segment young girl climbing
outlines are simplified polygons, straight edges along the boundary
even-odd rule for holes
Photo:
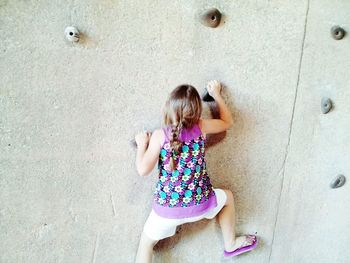
[[[158,161],[158,181],[154,193],[152,210],[144,226],[136,257],[136,263],[152,262],[153,250],[156,243],[160,240],[175,235],[176,227],[182,224],[197,221],[205,218],[211,219],[217,216],[222,232],[224,243],[224,257],[230,257],[235,256],[254,249],[257,245],[257,237],[253,235],[247,235],[236,237],[235,230],[235,211],[233,193],[229,190],[214,188],[211,184],[207,171],[205,156],[205,149],[206,135],[222,132],[230,128],[233,122],[232,116],[221,95],[221,84],[215,80],[208,83],[207,88],[208,94],[215,99],[220,113],[220,119],[201,119],[202,106],[200,97],[196,89],[189,85],[180,85],[172,91],[164,106],[164,128],[155,130],[152,134],[145,132],[140,133],[135,136],[137,147],[136,165],[138,173],[143,176],[149,175]]]

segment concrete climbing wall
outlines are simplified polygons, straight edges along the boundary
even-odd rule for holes
[[[225,97],[234,115],[235,126],[223,136],[211,138],[216,143],[207,150],[208,169],[214,186],[231,189],[234,193],[237,207],[237,233],[257,232],[261,239],[259,249],[236,260],[240,262],[329,262],[336,258],[337,262],[345,262],[350,256],[344,245],[349,242],[349,205],[348,184],[338,189],[329,189],[329,182],[338,174],[349,174],[348,134],[349,92],[349,37],[336,41],[331,38],[329,30],[336,23],[350,31],[349,6],[345,1],[225,1],[129,1],[95,0],[62,2],[56,1],[14,1],[0,0],[0,143],[0,262],[133,262],[140,234],[150,209],[156,174],[144,178],[137,175],[134,165],[135,152],[129,142],[137,131],[146,128],[152,130],[161,124],[160,109],[168,93],[177,85],[186,82],[195,86],[202,92],[207,81],[214,78],[226,84]],[[155,249],[155,262],[222,262],[223,245],[219,225],[213,220],[181,226],[175,236],[160,242]],[[219,28],[208,28],[199,23],[197,15],[211,7],[217,7],[224,14]],[[64,28],[73,24],[83,33],[82,40],[73,44],[65,41]],[[323,95],[335,101],[335,108],[326,115],[320,114],[320,102]],[[209,108],[205,106],[203,116],[210,116]]]
[[[285,167],[284,177],[272,253],[272,262],[282,262],[287,257],[290,262],[350,262],[350,252],[348,248],[350,241],[350,202],[349,185],[345,185],[341,188],[331,189],[330,184],[337,175],[349,176],[350,166],[350,124],[349,120],[350,112],[349,100],[350,96],[349,76],[350,68],[350,41],[349,36],[337,41],[330,37],[330,29],[335,23],[345,28],[348,33],[350,29],[350,3],[346,1],[340,1],[336,4],[332,1],[311,1],[309,6],[299,85],[296,97],[296,103],[288,156]],[[325,96],[333,101],[333,109],[326,115],[321,113],[321,100]]]

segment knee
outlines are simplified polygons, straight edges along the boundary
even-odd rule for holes
[[[227,198],[226,201],[225,205],[226,203],[226,205],[230,205],[234,204],[234,197],[232,191],[228,190],[224,190]]]

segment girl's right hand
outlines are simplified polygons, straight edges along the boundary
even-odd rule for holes
[[[151,134],[150,132],[144,131],[139,133],[135,136],[135,141],[137,146],[142,146],[147,147],[150,140]]]
[[[212,80],[208,82],[207,86],[207,90],[210,96],[211,96],[215,99],[219,96],[220,96],[221,89],[221,85],[219,81],[215,80]]]

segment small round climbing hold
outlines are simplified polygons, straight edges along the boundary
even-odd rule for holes
[[[67,28],[66,26],[65,33],[66,39],[71,42],[78,42],[80,38],[80,33],[78,29],[76,27],[72,26],[68,26]]]
[[[322,98],[321,103],[321,110],[323,114],[327,114],[332,108],[332,101],[328,98]]]
[[[346,179],[344,175],[339,175],[334,179],[333,180],[330,185],[330,187],[334,189],[337,188],[338,188],[344,185],[346,181]]]
[[[216,28],[220,23],[222,15],[220,11],[219,10],[215,8],[211,8],[200,15],[200,20],[202,24],[209,27]]]
[[[331,32],[332,36],[335,40],[340,40],[344,38],[342,37],[344,37],[346,33],[344,29],[338,26],[334,26],[331,28]]]

